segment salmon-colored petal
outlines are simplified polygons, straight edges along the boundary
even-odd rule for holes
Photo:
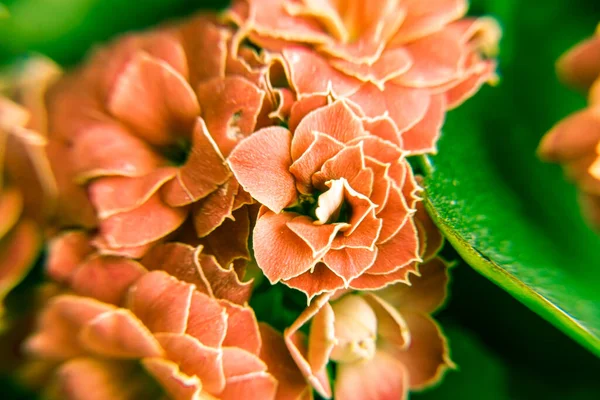
[[[323,293],[333,292],[344,287],[345,285],[344,281],[323,263],[319,261],[312,270],[290,279],[282,281],[282,283],[289,287],[300,290],[306,295],[309,302],[316,296]]]
[[[402,134],[402,140],[404,145],[403,149],[407,151],[411,154],[433,153],[437,151],[436,143],[441,133],[441,129],[444,122],[446,105],[445,98],[443,95],[432,95],[428,109],[422,120],[410,129]]]
[[[2,244],[0,247],[0,315],[2,311],[2,302],[4,298],[27,274],[33,266],[42,245],[36,224],[28,220],[23,220],[12,230],[10,234],[2,238]]]
[[[322,308],[326,307],[330,308],[329,301],[331,294],[323,294],[316,298],[310,304],[294,322],[291,326],[284,331],[284,340],[292,358],[296,363],[301,372],[311,385],[320,395],[326,398],[331,398],[331,389],[327,369],[323,368],[315,371],[308,360],[308,351],[305,347],[302,334],[300,334],[299,329],[316,315]],[[315,335],[322,335],[321,338],[325,341],[316,340],[315,344],[313,360],[318,361],[323,359],[318,354],[325,355],[329,354],[334,344],[327,344],[327,337],[331,338],[333,333],[329,331],[332,324],[324,324],[323,328],[329,327],[327,332],[320,330]],[[326,310],[324,317],[328,314]],[[323,322],[327,321],[326,317]]]
[[[288,123],[288,129],[293,132],[295,132],[299,123],[301,122],[303,118],[311,112],[330,103],[330,96],[326,93],[311,93],[303,96],[295,101],[291,108]],[[307,143],[299,147],[304,148],[308,148],[311,139],[307,137],[302,140]],[[300,140],[296,136],[295,141]]]
[[[372,209],[358,225],[351,235],[337,235],[333,241],[331,248],[337,250],[345,248],[355,248],[368,249],[375,252],[375,245],[379,238],[382,227],[382,220],[375,216],[375,211]]]
[[[567,84],[580,89],[585,90],[589,89],[592,84],[600,74],[600,57],[597,56],[600,54],[600,37],[592,37],[578,44],[571,49],[560,58],[557,63],[557,68],[560,78]]]
[[[372,64],[362,64],[343,59],[333,59],[330,61],[333,66],[346,74],[357,78],[364,82],[371,82],[376,85],[383,88],[383,86],[388,80],[393,79],[405,73],[410,68],[413,63],[410,53],[404,48],[401,47],[384,50],[380,57]]]
[[[327,303],[316,313],[312,319],[310,328],[307,358],[309,364],[313,371],[321,371],[325,370],[329,362],[333,350],[337,342],[335,328],[334,324],[335,320],[335,315],[331,305]]]
[[[357,92],[348,98],[358,104],[366,115],[371,118],[376,118],[388,115],[394,122],[399,132],[403,132],[411,128],[423,119],[428,109],[430,101],[430,95],[425,89],[409,88],[391,82],[386,85],[385,90],[382,91],[370,83],[364,84]]]
[[[280,400],[290,399],[291,400],[306,400],[312,398],[312,391],[287,350],[285,343],[281,334],[265,323],[259,323],[261,338],[263,343],[260,353],[260,357],[266,364],[269,372],[278,382],[275,399]]]
[[[100,219],[104,219],[116,214],[130,211],[140,206],[148,201],[162,186],[176,175],[177,171],[175,168],[159,168],[142,177],[126,177],[114,176],[102,177],[91,182],[88,186],[88,191],[91,201],[95,208]]]
[[[357,363],[344,364],[344,363],[338,365],[336,380],[334,390],[334,395],[336,398],[347,399],[375,400],[386,399],[399,399],[403,400],[407,398],[409,387],[408,382],[409,376],[405,366],[393,357],[381,351],[377,351],[374,358],[368,361]]]
[[[163,270],[178,279],[195,285],[196,289],[210,296],[229,300],[235,303],[242,304],[249,299],[252,286],[251,282],[240,282],[237,273],[232,269],[225,269],[218,264],[213,256],[202,254],[203,246],[194,247],[181,243],[169,243],[154,246],[140,262],[150,270]]]
[[[394,358],[404,365],[408,373],[408,383],[412,391],[425,388],[439,382],[446,370],[454,365],[449,357],[449,350],[447,342],[443,334],[437,324],[428,316],[421,314],[410,312],[403,312],[402,316],[407,322],[411,336],[411,343],[407,350],[400,350],[393,353]]]
[[[305,131],[313,135],[313,140],[309,147],[302,153],[298,153],[298,158],[294,159],[293,163],[289,169],[296,179],[296,186],[299,192],[309,195],[312,191],[312,177],[315,172],[319,171],[325,162],[333,157],[343,149],[343,144],[326,134],[313,130],[311,131]],[[298,147],[304,147],[298,143],[302,140],[297,134],[292,141],[292,152],[294,152],[294,143]]]
[[[297,276],[313,267],[319,261],[314,259],[312,250],[308,244],[286,225],[299,215],[298,214],[285,212],[281,214],[277,214],[267,211],[258,217],[253,233],[254,256],[258,265],[270,282],[274,283],[280,280],[286,280]],[[275,253],[274,248],[278,249]]]
[[[351,77],[337,70],[330,65],[327,59],[312,51],[304,47],[296,46],[290,46],[283,49],[282,54],[290,73],[289,80],[295,91],[298,95],[333,92],[337,96],[344,97],[349,96],[358,90],[361,85],[360,80]]]
[[[463,16],[467,10],[467,2],[464,0],[435,0],[424,2],[417,0],[410,0],[404,3],[408,14],[392,40],[392,44],[397,44],[406,43],[418,38],[423,37],[439,30],[449,23]]]
[[[118,309],[103,313],[87,323],[79,333],[77,339],[86,350],[95,354],[101,357],[131,359],[158,356],[162,355],[162,348],[151,333],[135,315],[128,310],[124,309]]]
[[[223,77],[225,74],[225,65],[227,54],[227,42],[231,35],[230,31],[216,24],[213,17],[201,14],[197,17],[193,17],[181,27],[180,32],[188,63],[190,67],[189,82],[194,89],[201,82],[216,77]]]
[[[161,333],[156,335],[157,340],[165,351],[165,358],[177,364],[179,370],[188,376],[194,376],[199,378],[202,385],[203,389],[211,393],[219,393],[225,387],[225,376],[223,368],[223,355],[220,349],[209,347],[203,344],[192,336],[169,333]]]
[[[582,213],[592,227],[597,230],[600,229],[600,196],[585,194],[587,193],[580,193],[579,199],[579,203],[582,211]]]
[[[18,190],[14,188],[7,189],[3,188],[0,191],[0,214],[3,218],[0,222],[0,238],[3,238],[16,224],[20,217],[23,210],[23,200],[22,196]]]
[[[70,277],[70,286],[73,291],[79,294],[97,299],[106,303],[118,305],[122,303],[129,287],[143,275],[147,271],[142,265],[135,261],[119,257],[103,256],[95,255],[80,264]]]
[[[129,211],[115,214],[100,222],[100,235],[107,243],[109,247],[129,247],[140,246],[155,241],[164,237],[178,228],[184,221],[188,213],[188,209],[184,207],[180,208],[172,208],[163,203],[159,193],[155,193],[145,203],[138,207]],[[137,229],[131,229],[134,225]]]
[[[84,351],[79,342],[74,340],[86,324],[102,314],[115,310],[115,307],[90,298],[70,295],[60,295],[50,300],[39,316],[37,330],[24,342],[24,348],[27,353],[40,357],[60,360],[80,356]]]
[[[287,222],[286,226],[307,244],[312,249],[313,257],[318,258],[324,254],[329,249],[337,234],[346,224],[331,224],[315,225],[313,220],[305,216],[296,216],[296,217]]]
[[[87,228],[93,227],[97,224],[95,211],[89,199],[85,188],[75,183],[68,147],[63,143],[57,140],[53,140],[48,143],[46,150],[52,167],[52,171],[55,177],[58,189],[57,206],[54,218],[57,225],[67,227],[77,226]]]
[[[194,225],[196,232],[199,237],[204,237],[211,233],[216,228],[221,225],[226,218],[232,218],[232,213],[237,192],[239,185],[233,176],[226,182],[206,197],[193,205],[192,212]]]
[[[396,269],[395,271],[385,274],[371,274],[367,272],[351,281],[349,287],[356,290],[377,290],[398,282],[408,283],[410,274],[418,274],[418,264],[415,262]]]
[[[252,309],[246,306],[241,306],[225,301],[220,302],[225,307],[228,316],[227,321],[227,332],[223,344],[224,347],[236,347],[247,351],[253,354],[258,355],[261,348],[261,338],[260,338],[258,322]]]
[[[358,116],[352,111],[345,101],[339,100],[327,106],[315,110],[311,112],[302,119],[294,132],[294,137],[292,141],[291,153],[294,160],[298,159],[301,154],[305,152],[307,147],[313,142],[314,132],[321,132],[342,143],[346,143],[358,137],[367,135]]]
[[[156,379],[168,395],[175,400],[191,400],[199,397],[202,391],[202,384],[198,376],[188,376],[180,370],[177,364],[171,361],[160,358],[143,358],[141,363],[148,373]]]
[[[157,388],[142,374],[137,371],[135,363],[118,362],[83,357],[71,360],[61,365],[56,374],[59,384],[61,398],[69,400],[102,400],[106,399],[121,400],[133,400],[143,398],[149,399]]]
[[[467,71],[462,80],[445,92],[446,102],[446,108],[449,110],[456,108],[462,104],[479,90],[479,89],[484,83],[488,82],[493,85],[498,79],[495,73],[497,64],[496,61],[490,60],[485,60],[477,63]]]
[[[383,224],[378,243],[382,244],[393,238],[400,230],[412,213],[407,204],[403,194],[395,187],[391,187],[386,205],[377,215],[378,218],[382,220]]]
[[[130,126],[139,137],[152,144],[159,146],[172,144],[177,137],[174,133],[188,131],[193,123],[200,110],[195,94],[183,77],[167,63],[139,52],[130,62],[118,78],[111,92],[108,102],[108,110],[116,117]]]
[[[390,286],[377,292],[378,296],[394,307],[402,311],[407,310],[423,313],[431,313],[441,307],[445,301],[448,293],[447,286],[449,278],[448,273],[448,267],[442,259],[435,258],[430,261],[419,265],[418,269],[420,276],[414,276],[410,278],[410,286],[403,283]]]
[[[348,183],[344,181],[344,197],[349,209],[352,211],[348,222],[350,228],[344,230],[344,235],[349,236],[359,227],[362,222],[376,207],[376,206],[370,199],[354,190]]]
[[[92,237],[91,242],[96,249],[98,254],[110,256],[114,256],[125,257],[134,259],[138,259],[144,256],[145,253],[157,243],[161,240],[153,241],[142,245],[136,246],[126,246],[114,247],[109,244],[102,236],[97,236],[93,238]]]
[[[388,274],[412,262],[421,260],[419,254],[419,239],[414,221],[408,219],[396,234],[389,240],[383,243],[377,245],[377,258],[367,272],[370,274]]]
[[[377,214],[385,208],[389,199],[390,193],[392,189],[392,183],[388,173],[389,165],[380,162],[370,157],[365,157],[365,164],[373,173],[373,187],[368,199],[376,205],[375,212]]]
[[[242,187],[256,199],[275,213],[279,212],[296,200],[297,196],[294,177],[289,171],[292,160],[290,155],[291,133],[284,128],[276,127],[270,127],[258,131],[239,144],[228,157],[228,164]]]
[[[274,399],[277,389],[277,380],[270,374],[266,372],[266,365],[255,355],[239,348],[228,347],[223,349],[224,361],[223,361],[225,372],[227,377],[225,389],[219,394],[219,398],[225,400],[236,400],[241,398],[253,400]]]
[[[213,299],[202,293],[194,291],[191,298],[191,303],[185,333],[197,339],[203,344],[211,347],[220,348],[226,336],[227,324],[227,311],[217,300]]]
[[[196,87],[196,91],[201,109],[201,114],[209,131],[223,155],[227,157],[238,142],[248,136],[255,131],[257,121],[265,99],[265,92],[251,82],[242,77],[235,76],[224,78],[218,78],[203,82]]]
[[[192,146],[185,164],[179,168],[176,178],[167,183],[162,190],[166,203],[175,207],[186,205],[205,197],[227,181],[230,177],[230,173],[226,166],[225,161],[202,119],[197,118],[193,129],[192,140]]]
[[[126,176],[143,176],[159,166],[163,163],[162,157],[141,139],[133,135],[123,126],[107,119],[107,120],[90,122],[85,128],[77,132],[76,140],[72,140],[70,153],[73,164],[73,172],[80,183],[99,176],[113,175]]]
[[[243,261],[250,260],[250,254],[248,246],[248,241],[250,233],[250,220],[248,207],[243,207],[233,212],[233,219],[227,219],[217,228],[207,236],[198,241],[203,246],[206,253],[214,256],[219,264],[227,269],[234,262],[238,260]]]
[[[461,71],[461,62],[463,59],[463,46],[456,34],[452,30],[444,29],[440,31],[422,38],[416,41],[409,43],[404,47],[408,52],[413,62],[409,70],[404,74],[395,79],[395,83],[413,87],[430,87],[443,84],[457,78]]]
[[[417,210],[414,221],[420,234],[423,232],[424,240],[421,240],[421,257],[425,263],[426,262],[434,258],[444,245],[444,237],[442,233],[432,220],[424,206],[424,202],[419,202],[417,205]]]
[[[65,232],[50,240],[46,271],[51,278],[59,282],[63,282],[68,279],[84,260],[85,258],[93,253],[94,249],[90,242],[89,235],[82,231],[75,230]]]
[[[408,326],[397,309],[396,309],[376,295],[372,293],[366,293],[364,298],[375,313],[377,320],[377,334],[379,338],[387,343],[401,349],[409,346],[411,338]]]
[[[381,161],[383,161],[378,155],[381,149],[387,150],[382,153],[384,154],[389,153],[389,148],[395,148],[398,152],[403,146],[403,142],[393,121],[389,116],[386,116],[374,119],[363,119],[363,125],[365,130],[372,134],[370,136],[364,139],[364,146],[366,154]],[[390,143],[383,146],[373,145],[378,138]]]
[[[373,265],[377,257],[378,249],[372,250],[361,248],[345,248],[337,250],[331,250],[323,257],[323,261],[334,273],[342,278],[347,285],[353,279],[359,276]]]
[[[186,330],[194,289],[192,285],[180,281],[161,271],[153,271],[143,276],[130,288],[127,300],[127,307],[153,332],[184,333]]]
[[[328,181],[344,178],[353,190],[365,196],[370,196],[373,188],[373,174],[372,170],[366,168],[362,143],[346,147],[335,155],[334,157],[326,161],[319,172],[313,175],[312,184],[318,188],[324,190]]]
[[[548,161],[561,162],[577,159],[592,152],[594,147],[600,140],[600,114],[589,108],[588,109],[574,113],[557,124],[542,140],[538,149],[538,154]]]

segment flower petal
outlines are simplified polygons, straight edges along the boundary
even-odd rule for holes
[[[559,59],[557,63],[557,68],[560,78],[566,83],[574,87],[584,90],[588,90],[592,84],[598,77],[600,69],[600,59],[597,54],[600,54],[600,38],[597,36],[586,40],[572,48]]]
[[[197,339],[203,344],[212,347],[221,347],[226,336],[227,322],[227,311],[217,300],[213,299],[195,290],[192,295],[190,308],[186,331],[187,334]]]
[[[346,285],[353,279],[359,276],[373,265],[377,257],[377,249],[372,250],[361,248],[342,248],[344,249],[336,250],[332,249],[323,257],[323,261],[327,266],[331,270],[343,279]]]
[[[258,322],[253,310],[247,306],[242,306],[231,303],[227,301],[221,301],[227,312],[227,332],[223,344],[224,347],[236,347],[247,351],[253,354],[258,355],[261,348],[261,338],[260,338]]]
[[[229,179],[230,173],[226,166],[225,161],[202,119],[198,118],[195,123],[192,136],[192,146],[185,164],[179,168],[176,178],[165,184],[162,191],[167,204],[177,207],[189,204],[205,197]]]
[[[197,376],[189,376],[181,372],[177,364],[171,361],[160,358],[145,358],[140,361],[147,372],[158,381],[164,390],[174,400],[189,400],[199,397],[202,391],[202,384]]]
[[[347,399],[375,400],[386,399],[398,399],[405,400],[408,395],[408,381],[409,377],[404,365],[393,357],[381,351],[377,351],[374,358],[368,361],[359,363],[343,364],[338,365],[334,394],[336,398]]]
[[[223,349],[223,361],[226,377],[227,377],[225,390],[219,394],[219,398],[225,400],[235,400],[243,398],[253,400],[258,400],[275,398],[275,394],[277,389],[277,381],[273,376],[266,372],[266,365],[255,355],[239,348],[228,347]]]
[[[229,166],[244,189],[260,202],[274,212],[278,213],[297,199],[294,177],[289,171],[292,160],[290,154],[291,134],[288,130],[278,127],[263,128],[252,135],[239,144],[230,155],[228,159]]]
[[[193,217],[194,225],[198,237],[204,237],[208,235],[224,222],[225,218],[231,218],[237,191],[239,189],[239,185],[233,176],[226,182],[206,197],[193,205],[192,213]]]
[[[238,142],[253,133],[256,129],[257,121],[265,99],[265,92],[243,77],[234,76],[225,78],[218,78],[203,82],[196,87],[196,91],[201,108],[201,114],[209,131],[218,147],[226,158]]]
[[[360,276],[351,281],[349,287],[356,290],[361,290],[365,291],[370,290],[377,290],[397,282],[402,282],[406,284],[409,282],[409,274],[418,274],[418,264],[414,262],[412,263],[398,268],[394,271],[386,274],[371,274],[367,271]]]
[[[406,17],[401,26],[392,40],[392,44],[406,43],[413,40],[427,35],[437,31],[449,23],[463,16],[467,10],[467,4],[466,0],[430,0],[426,3],[419,0],[408,0],[404,4],[408,12]]]
[[[179,132],[186,132],[193,125],[194,121],[200,110],[196,97],[192,89],[182,76],[167,63],[141,52],[136,55],[128,64],[124,71],[119,75],[110,93],[107,107],[110,113],[130,126],[139,137],[150,143],[158,146],[171,144],[176,137],[172,133]]]
[[[370,274],[388,274],[414,261],[420,261],[419,250],[419,239],[415,225],[412,219],[408,219],[396,234],[389,240],[384,243],[377,244],[378,251],[377,258],[367,272]]]
[[[285,343],[281,334],[265,323],[259,323],[260,331],[263,344],[261,348],[260,357],[267,365],[269,373],[274,376],[278,383],[275,399],[288,399],[292,400],[309,399],[312,395],[312,391],[287,350]]]
[[[153,271],[141,277],[135,285],[130,288],[127,300],[127,307],[153,332],[162,332],[181,333],[185,332],[190,311],[194,286],[178,280],[161,271]]]
[[[157,340],[165,351],[165,358],[173,362],[178,366],[179,370],[188,376],[198,377],[202,385],[203,389],[211,393],[219,393],[225,386],[225,376],[223,368],[223,355],[220,349],[209,347],[203,344],[194,337],[184,334],[160,333],[155,335]]]
[[[388,200],[385,207],[377,214],[377,217],[382,220],[383,224],[378,243],[382,244],[394,237],[406,223],[407,219],[411,216],[412,212],[409,209],[403,194],[402,194],[398,188],[391,186],[389,193]]]
[[[79,294],[97,299],[106,303],[118,305],[122,302],[130,285],[136,281],[147,271],[142,265],[135,261],[126,258],[95,255],[80,264],[79,268],[72,274],[70,281],[70,285],[74,292]]]
[[[313,297],[323,293],[333,292],[344,287],[345,285],[344,281],[323,263],[319,262],[315,266],[312,271],[308,271],[296,277],[281,282],[289,287],[302,291],[307,296],[309,303]]]
[[[426,113],[422,120],[410,129],[402,134],[402,140],[404,145],[403,149],[407,151],[411,154],[433,153],[437,151],[436,143],[439,138],[445,117],[446,104],[444,95],[433,95]]]
[[[346,224],[329,224],[317,225],[313,223],[312,219],[305,216],[298,216],[286,223],[286,226],[306,243],[311,248],[314,258],[318,258],[329,249],[337,234]]]
[[[87,323],[79,333],[78,340],[86,350],[98,356],[108,358],[131,359],[146,357],[161,356],[163,351],[161,347],[152,334],[131,311],[124,309],[116,309],[102,314]]]
[[[88,234],[82,231],[76,230],[64,232],[50,241],[48,258],[46,267],[46,271],[51,278],[59,282],[63,282],[69,279],[74,271],[78,268],[85,258],[93,253],[94,249],[90,242]]]
[[[253,234],[254,255],[258,265],[271,283],[296,277],[314,266],[318,260],[314,259],[312,250],[305,241],[286,225],[299,215],[287,212],[276,214],[268,210],[259,216]],[[276,247],[276,252],[272,251]]]
[[[410,312],[403,312],[402,316],[406,320],[411,336],[411,342],[408,349],[395,351],[393,355],[395,359],[406,367],[408,378],[408,383],[411,390],[419,390],[430,386],[438,382],[449,367],[453,367],[453,364],[449,357],[449,350],[448,345],[444,336],[437,324],[428,316],[422,314]]]

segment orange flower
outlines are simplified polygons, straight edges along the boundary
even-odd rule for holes
[[[243,188],[262,204],[253,233],[253,246],[256,262],[271,283],[281,281],[289,286],[304,291],[309,298],[319,293],[346,287],[374,289],[406,278],[409,271],[414,271],[413,263],[419,260],[419,239],[412,216],[417,199],[415,192],[419,189],[400,148],[383,138],[391,131],[388,124],[372,124],[362,120],[353,113],[345,101],[339,100],[326,106],[318,108],[303,116],[294,115],[306,110],[294,109],[290,124],[291,131],[282,127],[264,128],[240,143],[227,159],[231,169]]]
[[[580,190],[580,200],[583,212],[592,225],[600,229],[600,28],[597,35],[576,46],[565,54],[557,63],[558,74],[566,83],[576,88],[588,91],[589,104],[587,108],[571,115],[560,122],[543,138],[538,151],[541,157],[545,160],[562,164],[567,177],[576,182]]]
[[[242,48],[235,57],[226,49],[233,33],[230,29],[216,23],[213,17],[202,15],[181,25],[167,26],[146,34],[129,35],[95,52],[90,61],[55,85],[48,97],[51,140],[50,150],[56,175],[63,178],[61,224],[69,226],[93,227],[97,223],[99,232],[94,244],[104,253],[141,257],[150,246],[178,229],[190,214],[196,237],[206,237],[251,200],[240,188],[225,164],[225,158],[237,141],[268,122],[269,103],[259,85],[258,62],[252,50]],[[93,213],[84,213],[87,204],[93,205]]]
[[[333,397],[341,399],[361,399],[370,400],[407,398],[409,390],[423,389],[438,382],[447,368],[454,365],[449,359],[447,342],[439,327],[429,315],[441,306],[446,298],[447,268],[444,262],[437,257],[420,266],[420,277],[412,276],[410,286],[403,283],[396,284],[379,291],[360,294],[352,293],[333,299],[331,294],[322,295],[314,301],[285,333],[285,338],[292,356],[313,387],[324,397],[330,398],[332,394],[326,367],[331,360],[337,364]],[[311,320],[307,349],[298,346],[298,329]]]
[[[207,398],[232,399],[271,399],[287,390],[298,393],[306,390],[299,373],[295,377],[293,363],[286,366],[290,356],[265,354],[259,326],[251,309],[225,300],[217,300],[195,289],[194,285],[180,281],[162,271],[154,271],[142,275],[129,289],[125,300],[120,307],[87,297],[74,295],[60,295],[50,301],[40,316],[38,330],[26,341],[26,350],[38,359],[57,366],[54,380],[47,388],[47,396],[62,399],[87,399],[92,392],[94,398],[153,399],[171,398],[176,399]],[[267,345],[275,346],[283,339],[267,327],[262,327]],[[264,352],[266,361],[274,366],[275,376],[268,371],[269,366],[260,357]],[[286,368],[293,373],[285,375],[280,372]],[[279,388],[276,376],[281,377]]]
[[[476,92],[484,82],[495,79],[495,62],[484,57],[495,53],[500,35],[499,25],[493,20],[463,18],[467,8],[466,0],[404,1],[379,0],[373,3],[356,0],[345,2],[319,0],[237,0],[227,17],[240,27],[236,41],[241,43],[244,37],[266,50],[268,55],[282,63],[292,89],[298,98],[315,93],[332,92],[336,98],[344,97],[357,104],[365,116],[374,119],[389,118],[393,121],[398,142],[403,142],[403,148],[415,154],[435,151],[446,110],[457,106]]]
[[[186,244],[174,242],[156,245],[139,261],[117,256],[99,254],[93,247],[87,234],[81,231],[69,231],[58,236],[50,242],[47,266],[47,273],[52,279],[65,285],[76,294],[89,297],[115,305],[121,304],[131,284],[138,280],[144,273],[157,270],[164,271],[182,281],[196,285],[196,290],[208,295],[242,305],[248,301],[251,293],[252,282],[241,282],[238,273],[231,265],[229,269],[223,268],[212,255],[205,254],[203,246],[193,247]]]
[[[26,275],[33,265],[42,246],[42,236],[41,229],[52,210],[55,188],[55,183],[49,167],[45,152],[46,140],[44,136],[45,128],[45,110],[41,100],[46,87],[59,74],[58,67],[46,60],[33,58],[21,66],[22,70],[20,76],[13,76],[7,84],[8,95],[22,104],[19,104],[5,97],[0,96],[0,318],[3,318],[3,302],[5,297]]]

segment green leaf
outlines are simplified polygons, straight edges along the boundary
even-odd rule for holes
[[[535,156],[535,150],[540,138],[555,122],[584,104],[584,100],[559,84],[554,73],[554,62],[567,48],[593,33],[597,20],[589,11],[594,8],[591,2],[562,0],[542,8],[530,2],[519,2],[519,8],[498,8],[498,16],[512,28],[502,44],[508,56],[501,65],[502,81],[498,88],[486,88],[471,101],[449,114],[437,155],[425,158],[427,206],[433,217],[462,257],[475,269],[600,357],[600,238],[587,227],[580,217],[574,188],[565,182],[559,167],[541,163]],[[501,1],[481,1],[492,7]],[[545,38],[552,34],[552,40],[541,39],[542,32]]]

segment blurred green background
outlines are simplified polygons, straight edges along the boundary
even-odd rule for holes
[[[504,29],[500,58],[501,85],[494,88],[486,87],[474,98],[448,116],[448,138],[459,138],[461,129],[482,129],[487,159],[518,201],[523,214],[534,219],[545,234],[558,240],[573,234],[560,228],[566,218],[582,232],[585,228],[576,209],[574,189],[563,181],[559,167],[541,164],[535,157],[535,149],[541,136],[557,121],[585,104],[583,97],[561,86],[555,78],[554,61],[568,48],[593,32],[600,19],[598,0],[557,0],[550,2],[539,0],[472,0],[471,15],[492,15],[500,20]],[[442,385],[425,393],[412,395],[416,399],[576,399],[600,399],[600,360],[592,354],[466,265],[461,263],[454,268],[450,301],[438,317],[450,339],[453,358],[460,370],[449,372]],[[169,18],[178,18],[199,9],[224,7],[227,1],[173,0],[146,0],[142,2],[127,0],[10,0],[1,2],[9,11],[11,17],[3,19],[0,6],[0,63],[9,63],[31,52],[42,52],[67,67],[79,62],[89,48],[123,31],[144,28]],[[4,387],[0,389],[2,399],[29,399],[33,395],[8,388],[8,381],[4,380]],[[577,260],[582,255],[574,252],[572,258],[575,271],[585,274],[587,268],[597,278],[600,265],[578,265]],[[460,140],[450,144],[447,138],[440,148],[460,148]],[[590,289],[600,288],[600,281],[588,281]],[[600,248],[590,247],[587,252],[599,254]],[[448,258],[458,257],[450,249],[446,249]],[[480,190],[493,192],[494,182],[488,187]],[[482,160],[474,154],[473,164]]]

